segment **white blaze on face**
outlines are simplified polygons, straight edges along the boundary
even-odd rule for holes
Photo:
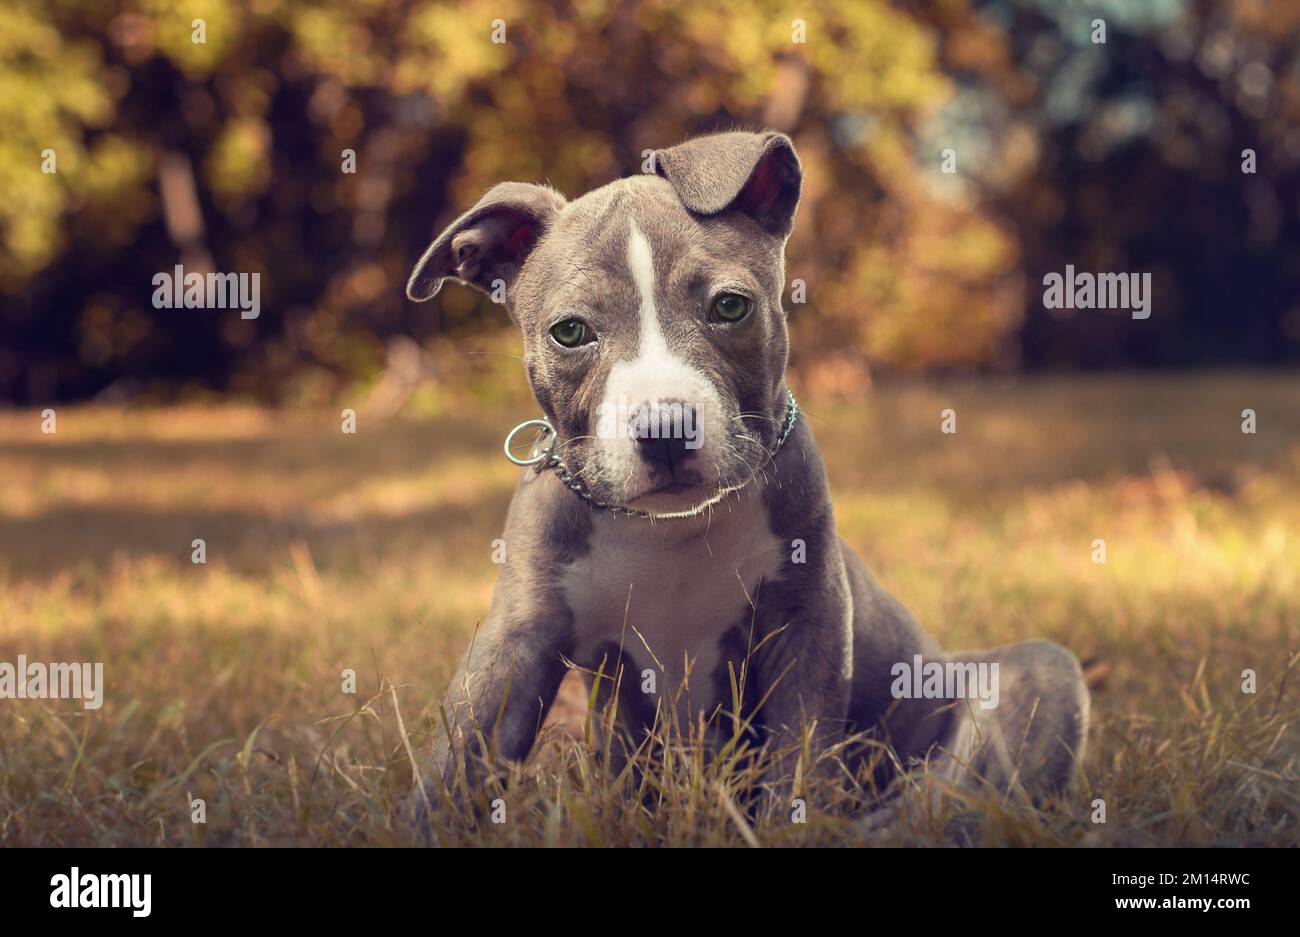
[[[637,350],[634,358],[615,364],[609,374],[599,415],[600,459],[602,471],[611,483],[633,498],[649,486],[649,474],[637,451],[637,443],[625,433],[628,418],[642,407],[675,400],[695,406],[695,424],[686,426],[687,439],[696,438],[693,453],[694,467],[706,481],[715,476],[717,446],[709,437],[721,431],[721,400],[706,376],[676,355],[668,346],[661,324],[661,315],[656,306],[654,262],[650,243],[632,220],[627,245],[627,261],[639,297]]]

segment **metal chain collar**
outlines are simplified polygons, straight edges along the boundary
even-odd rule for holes
[[[503,448],[507,459],[516,465],[525,466],[535,466],[539,472],[544,468],[551,468],[565,485],[576,494],[593,505],[616,514],[646,518],[658,517],[653,513],[615,505],[609,505],[595,500],[585,486],[571,471],[555,450],[558,437],[549,420],[542,418],[524,421],[511,430],[505,440]],[[511,443],[519,433],[536,426],[542,435],[550,435],[550,442],[538,454],[526,459],[520,459],[511,452]],[[781,431],[774,445],[769,451],[769,459],[775,457],[786,442],[798,419],[799,409],[794,393],[787,388],[787,409]]]

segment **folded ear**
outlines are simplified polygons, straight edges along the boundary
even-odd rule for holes
[[[709,215],[730,209],[745,213],[771,234],[784,238],[790,234],[801,188],[802,170],[791,140],[783,134],[775,132],[756,133],[730,132],[697,138],[656,152],[655,170],[672,184],[683,204],[693,212]]]
[[[445,279],[452,278],[491,293],[494,281],[502,280],[508,288],[547,225],[567,202],[560,194],[545,186],[505,181],[493,187],[468,211],[457,219],[434,240],[414,267],[405,290],[409,299],[418,302],[428,300],[438,293]]]

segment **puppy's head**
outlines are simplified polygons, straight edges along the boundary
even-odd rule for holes
[[[524,337],[524,361],[536,399],[558,432],[557,452],[598,501],[667,516],[691,515],[748,483],[761,469],[786,411],[781,393],[788,346],[782,296],[784,243],[791,230],[801,187],[801,167],[790,140],[779,133],[726,133],[697,139],[655,153],[655,173],[622,179],[569,202],[549,187],[513,182],[498,184],[435,240],[413,270],[406,292],[416,302],[434,297],[445,279],[459,280],[503,299]]]

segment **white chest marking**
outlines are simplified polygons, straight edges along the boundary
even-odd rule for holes
[[[668,698],[677,691],[688,671],[691,709],[710,709],[721,700],[714,699],[713,677],[720,662],[720,640],[729,629],[748,623],[761,580],[774,581],[782,565],[783,547],[767,527],[766,513],[753,493],[736,506],[715,508],[706,534],[704,523],[672,521],[653,524],[643,519],[597,514],[588,552],[571,566],[564,580],[568,603],[575,616],[576,661],[583,666],[599,666],[592,653],[604,642],[620,644],[641,670],[623,677],[640,687],[643,669],[655,669],[659,695]],[[683,533],[683,523],[699,533]],[[615,664],[611,656],[606,672]]]

